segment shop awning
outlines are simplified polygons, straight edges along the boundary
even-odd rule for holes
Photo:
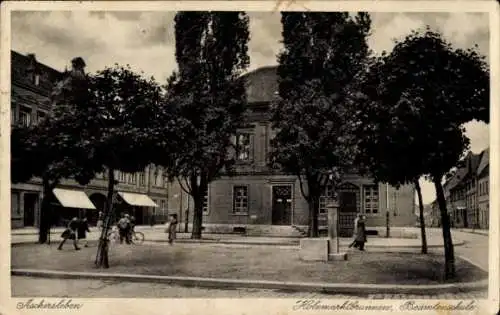
[[[71,190],[56,188],[52,190],[59,203],[64,207],[70,208],[91,209],[97,209],[88,197],[83,191]]]
[[[122,197],[124,201],[130,205],[135,206],[157,207],[159,206],[148,196],[144,194],[131,193],[125,192],[118,192],[118,194]]]

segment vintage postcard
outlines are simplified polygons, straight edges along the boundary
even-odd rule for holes
[[[110,314],[347,314],[367,313],[422,314],[495,314],[499,313],[499,71],[500,25],[498,3],[488,1],[275,1],[6,1],[1,5],[1,206],[1,314],[55,313]]]

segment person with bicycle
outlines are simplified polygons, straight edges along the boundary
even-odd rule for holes
[[[126,243],[130,245],[131,222],[130,224],[129,214],[126,214],[118,221],[117,226],[119,230],[120,239],[120,243],[122,244],[124,239],[125,239]]]
[[[130,221],[130,225],[129,240],[132,240],[134,235],[132,235],[136,232],[135,231],[136,220],[134,216],[130,216],[129,221]]]

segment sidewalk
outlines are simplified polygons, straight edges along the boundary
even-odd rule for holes
[[[177,233],[177,242],[182,243],[212,243],[232,245],[266,245],[289,246],[300,246],[300,238],[292,237],[270,237],[248,236],[236,234],[203,234],[201,240],[191,239],[191,233]],[[383,250],[405,251],[406,250],[414,251],[421,247],[421,239],[415,239],[389,238],[377,237],[368,237],[367,248]],[[153,227],[147,226],[138,226],[136,230],[144,233],[146,242],[167,242],[167,236],[162,225]],[[11,244],[29,243],[35,243],[37,240],[38,229],[23,229],[12,231]],[[428,248],[443,248],[443,243],[442,238],[428,238]],[[56,228],[51,230],[51,237],[52,242],[59,242],[63,228]],[[88,240],[98,240],[100,236],[99,231],[95,228],[91,228],[91,232],[87,236]],[[352,242],[352,238],[340,238],[340,245],[346,247]],[[453,245],[458,246],[464,245],[466,241],[458,241]]]

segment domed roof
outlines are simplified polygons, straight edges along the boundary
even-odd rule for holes
[[[278,88],[277,66],[268,66],[266,67],[262,67],[252,71],[242,76],[243,79],[246,80],[245,85],[246,86],[247,98],[248,103],[256,103],[271,102],[276,96]]]

